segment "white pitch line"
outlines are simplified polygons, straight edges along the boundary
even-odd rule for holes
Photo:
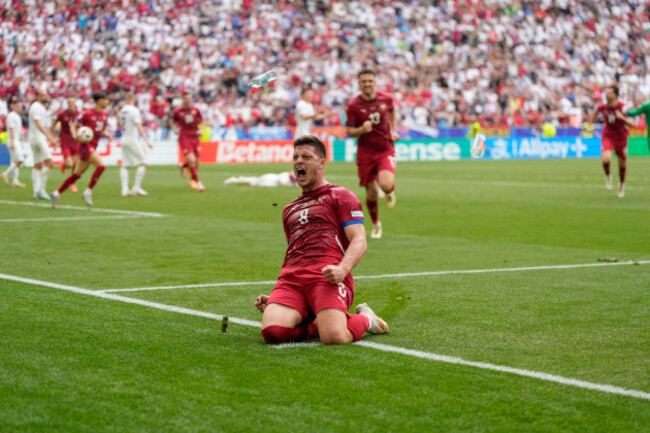
[[[474,270],[455,270],[407,273],[355,276],[354,280],[365,279],[399,278],[459,274],[472,274],[483,273],[506,272],[540,270],[563,269],[610,266],[631,265],[639,265],[650,264],[650,261],[643,260],[641,261],[631,261],[607,263],[595,263],[568,265],[560,265],[529,267],[509,268],[478,269]],[[112,289],[103,290],[103,292],[124,292],[141,291],[164,290],[192,288],[224,287],[231,286],[271,285],[277,283],[274,279],[273,281],[235,282],[212,283],[188,285],[166,286],[142,287],[138,288]]]
[[[21,222],[44,221],[60,221],[83,220],[112,219],[142,218],[144,216],[134,215],[112,215],[110,216],[93,216],[71,217],[62,217],[40,218],[29,218],[7,219],[0,219],[0,222]]]
[[[382,351],[396,353],[417,358],[507,373],[570,386],[613,394],[627,396],[650,401],[650,393],[638,390],[634,390],[606,384],[601,384],[540,372],[486,363],[465,360],[461,358],[453,357],[364,341],[357,341],[355,345]],[[0,273],[0,279],[15,281],[39,286],[48,287],[101,298],[135,304],[172,312],[202,317],[222,321],[222,315],[195,310],[116,295],[65,285],[9,275]],[[229,317],[230,322],[252,327],[261,328],[261,323],[244,319]],[[276,348],[299,347],[312,347],[320,345],[320,343],[305,343],[279,346]]]
[[[136,211],[112,209],[100,208],[92,208],[68,205],[57,205],[56,209],[64,209],[89,211],[95,212],[112,213],[126,215],[131,215],[147,217],[163,217],[164,214],[157,213]],[[0,200],[0,204],[16,205],[51,208],[51,204],[41,203],[27,202]]]

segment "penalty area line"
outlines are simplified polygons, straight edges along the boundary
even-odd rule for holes
[[[650,264],[650,261],[644,260],[640,261],[635,261],[615,262],[562,265],[539,266],[533,267],[501,268],[466,270],[454,270],[408,273],[403,273],[355,276],[354,280],[369,279],[400,278],[462,274],[468,274],[509,272],[578,268],[611,266],[632,265],[641,265]],[[208,283],[187,285],[161,286],[118,289],[108,289],[102,291],[106,293],[163,290],[199,288],[226,287],[261,285],[273,285],[278,281],[275,280],[271,281],[237,282]]]
[[[460,358],[398,347],[366,341],[359,341],[353,344],[362,347],[414,357],[427,360],[506,373],[579,388],[598,391],[610,394],[626,396],[650,401],[650,393],[638,390],[629,389],[607,384],[601,384],[540,372],[480,362],[471,361]],[[154,308],[166,311],[190,315],[221,321],[224,316],[217,314],[142,300],[55,283],[9,275],[0,273],[0,279],[14,281],[44,287],[52,288],[90,296]],[[261,328],[260,322],[237,318],[229,316],[229,322],[257,328]],[[278,349],[291,348],[314,347],[321,345],[318,341],[305,343],[289,344],[277,346]]]
[[[57,205],[55,209],[79,210],[95,212],[110,213],[135,216],[148,217],[163,217],[166,215],[158,213],[136,211],[101,208],[92,208],[79,206],[65,205]],[[42,203],[26,202],[4,200],[0,200],[0,204],[39,207],[52,208],[51,204]]]
[[[142,218],[145,216],[137,215],[112,215],[108,216],[92,216],[70,217],[62,217],[40,218],[28,218],[6,219],[0,219],[0,221],[5,223],[10,222],[22,222],[45,221],[55,222],[59,221],[88,220],[111,219],[121,219],[138,218]]]

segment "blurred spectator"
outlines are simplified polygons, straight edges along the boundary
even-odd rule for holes
[[[263,0],[152,0],[132,2],[124,0],[8,0],[0,5],[0,100],[13,95],[32,101],[35,89],[46,87],[54,101],[72,93],[86,100],[99,89],[111,95],[111,108],[130,90],[135,93],[147,127],[166,125],[169,112],[183,91],[191,90],[212,126],[291,125],[301,86],[314,88],[315,102],[341,111],[350,95],[357,94],[355,74],[366,66],[377,70],[378,89],[393,93],[402,124],[413,127],[467,125],[473,115],[484,125],[535,126],[547,121],[557,126],[578,125],[601,99],[603,85],[619,80],[622,100],[650,99],[650,7],[646,1],[539,0],[535,1],[481,0],[398,1],[380,0],[369,2],[322,0],[285,1]],[[275,69],[281,77],[267,89],[248,91],[246,82],[269,69]],[[340,115],[326,118],[326,125],[339,123]]]

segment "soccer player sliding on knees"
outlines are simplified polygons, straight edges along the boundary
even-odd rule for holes
[[[286,255],[278,280],[270,295],[260,295],[255,302],[256,307],[263,312],[261,333],[267,344],[294,342],[317,338],[324,344],[345,344],[361,339],[365,333],[382,334],[389,332],[388,325],[365,304],[357,305],[355,314],[347,313],[354,300],[354,283],[351,271],[360,262],[367,248],[361,204],[352,192],[340,186],[327,183],[324,177],[324,169],[326,162],[326,148],[318,138],[312,135],[298,137],[294,142],[293,169],[298,186],[302,188],[302,194],[283,209],[283,222],[288,244]]]

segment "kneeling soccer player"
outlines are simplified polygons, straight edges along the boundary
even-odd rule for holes
[[[326,147],[316,136],[308,135],[294,140],[293,169],[297,184],[302,188],[302,195],[286,206],[283,211],[283,223],[288,242],[288,248],[279,278],[270,296],[260,295],[254,304],[263,312],[261,332],[267,344],[301,341],[312,338],[319,338],[323,344],[346,344],[361,339],[365,333],[380,334],[389,333],[388,325],[365,304],[357,306],[355,315],[347,313],[354,299],[354,284],[351,270],[359,263],[367,248],[361,204],[352,192],[338,185],[329,184],[324,177],[324,169],[326,161]]]

